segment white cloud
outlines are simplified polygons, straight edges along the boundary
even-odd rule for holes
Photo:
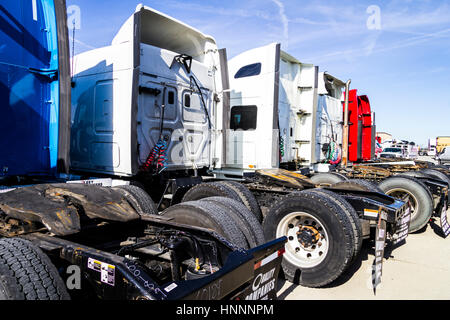
[[[75,38],[74,40],[72,37],[73,36],[69,36],[70,45],[72,46],[73,44],[73,42],[82,46],[85,48],[90,49],[95,49],[97,48],[86,43]]]
[[[450,28],[442,30],[432,33],[424,34],[408,38],[401,41],[397,41],[391,44],[379,45],[375,48],[374,43],[370,41],[366,46],[359,47],[355,47],[350,49],[344,50],[337,50],[318,56],[313,57],[314,61],[327,61],[344,58],[353,59],[371,54],[382,53],[391,51],[410,47],[422,44],[433,40],[445,38],[450,38]]]
[[[279,13],[282,25],[283,25],[283,32],[284,40],[286,41],[284,44],[286,48],[288,47],[289,33],[289,21],[285,13],[285,9],[284,5],[281,1],[277,0],[272,0],[272,2],[276,4],[279,8]]]
[[[404,30],[408,31],[415,30],[422,28],[441,26],[440,27],[446,24],[450,24],[450,8],[446,3],[437,7],[430,8],[422,8],[420,9],[414,6],[408,7],[403,7],[398,9],[388,8],[383,10],[383,29],[391,31]]]

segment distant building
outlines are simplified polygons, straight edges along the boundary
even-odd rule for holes
[[[387,141],[391,141],[393,140],[393,136],[391,134],[384,132],[377,132],[376,135],[378,137],[381,139],[380,143],[386,142]]]

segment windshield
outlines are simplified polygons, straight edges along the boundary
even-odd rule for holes
[[[382,151],[384,152],[389,152],[400,153],[401,151],[401,149],[399,148],[387,148]]]

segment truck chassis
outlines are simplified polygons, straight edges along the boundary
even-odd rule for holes
[[[276,282],[286,239],[281,238],[248,250],[240,248],[212,230],[178,223],[167,217],[147,214],[135,207],[135,202],[123,188],[109,188],[92,185],[62,184],[41,184],[0,194],[0,267],[8,272],[0,280],[0,297],[8,299],[33,298],[43,292],[26,290],[19,276],[27,272],[26,266],[32,263],[22,253],[33,252],[42,258],[42,268],[60,270],[60,274],[54,272],[50,277],[69,281],[70,275],[61,271],[76,267],[80,275],[80,285],[68,294],[62,286],[54,289],[60,293],[59,298],[87,298],[145,300],[179,300],[183,299],[198,300],[225,299],[276,299]],[[258,283],[257,290],[253,282],[270,272],[264,279],[267,286],[255,293],[263,283]],[[31,277],[27,280],[39,289],[42,278],[36,279]],[[16,260],[20,261],[20,265],[13,265]]]

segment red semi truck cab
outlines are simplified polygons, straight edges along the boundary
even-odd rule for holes
[[[375,139],[376,131],[374,115],[371,110],[369,98],[365,95],[358,96],[357,88],[349,91],[349,106],[348,110],[349,114],[349,125],[348,158],[350,162],[361,162],[373,160],[375,156]]]

